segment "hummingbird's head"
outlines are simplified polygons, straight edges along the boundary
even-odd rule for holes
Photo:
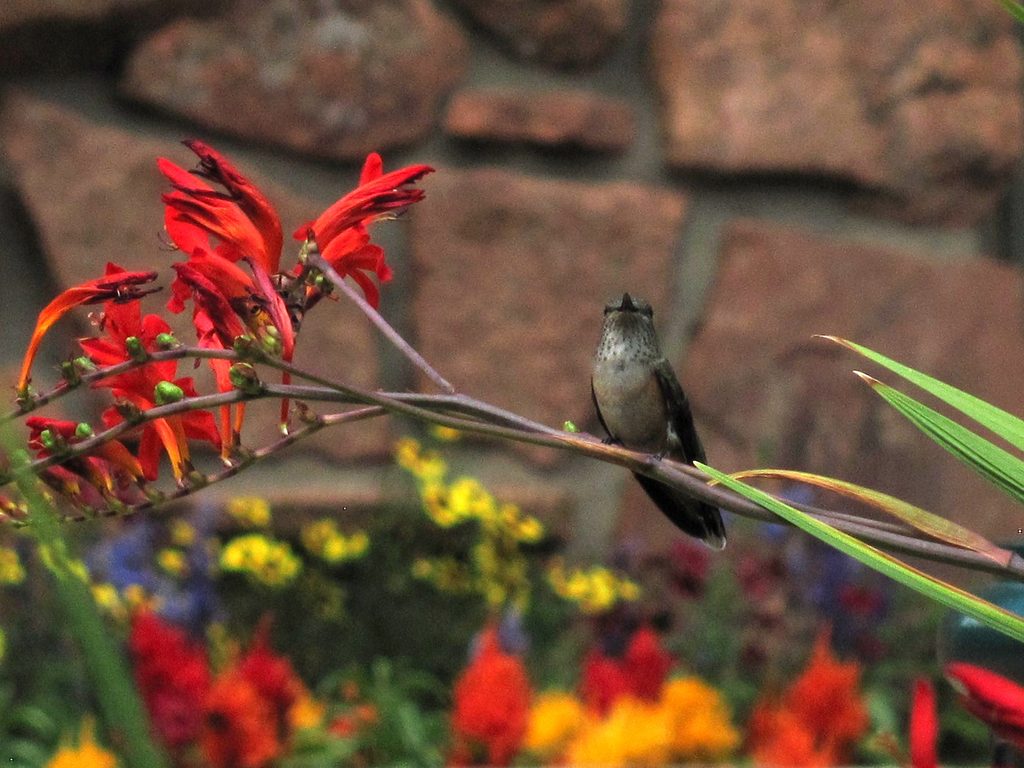
[[[650,319],[653,317],[653,311],[651,305],[646,301],[642,299],[632,297],[629,293],[624,293],[620,300],[614,300],[606,304],[604,311],[606,317],[615,313],[624,313],[640,315]]]

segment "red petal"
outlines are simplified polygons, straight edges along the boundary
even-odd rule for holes
[[[936,745],[939,727],[936,704],[935,689],[927,679],[919,679],[915,681],[910,722],[910,752],[912,768],[938,768]]]

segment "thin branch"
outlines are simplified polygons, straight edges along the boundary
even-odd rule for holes
[[[752,502],[724,488],[707,485],[708,478],[696,468],[605,443],[587,433],[565,433],[464,395],[425,395],[413,393],[368,392],[303,372],[289,364],[269,357],[252,360],[319,383],[319,387],[262,383],[258,390],[248,393],[235,391],[191,398],[143,412],[138,420],[123,423],[102,432],[56,456],[35,460],[18,473],[33,473],[80,456],[150,420],[201,409],[267,397],[357,403],[370,407],[335,415],[336,422],[376,416],[385,411],[476,434],[569,451],[621,466],[661,481],[735,514],[769,522],[782,523],[776,516]],[[873,545],[994,574],[1024,579],[1024,559],[1017,558],[1004,568],[979,554],[950,545],[919,538],[890,524],[846,513],[802,507],[804,511]],[[318,421],[299,429],[249,456],[262,457],[276,452],[327,424]],[[199,351],[206,357],[242,359],[233,352],[190,349],[167,351],[184,357]],[[162,499],[142,503],[139,510],[194,492],[196,488],[184,485]],[[222,479],[238,473],[248,463],[245,459],[206,479]],[[94,375],[98,380],[115,374],[108,369]]]
[[[312,249],[307,256],[308,263],[320,270],[335,287],[353,301],[378,329],[406,358],[443,391],[449,394],[456,394],[454,386],[432,367],[365,299],[359,292],[352,288],[324,258],[317,249]]]

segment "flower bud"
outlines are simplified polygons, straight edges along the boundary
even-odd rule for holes
[[[154,399],[157,405],[165,405],[181,401],[185,396],[184,391],[177,385],[171,382],[165,380],[158,383],[154,389]]]
[[[156,336],[155,342],[158,348],[163,350],[172,349],[180,345],[176,338],[172,333],[161,333]]]
[[[233,386],[237,389],[247,394],[258,394],[262,388],[262,383],[255,368],[250,363],[236,363],[229,369],[229,375]]]
[[[75,436],[80,439],[87,439],[93,437],[94,433],[93,428],[86,422],[80,422],[76,427],[75,432]]]
[[[143,362],[148,358],[148,354],[139,338],[135,336],[130,336],[125,339],[125,348],[130,358],[137,362]]]

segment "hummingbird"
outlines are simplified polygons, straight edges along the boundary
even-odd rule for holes
[[[705,453],[695,429],[689,404],[676,375],[661,351],[653,322],[653,311],[649,303],[624,292],[622,298],[605,305],[602,334],[594,359],[592,375],[592,396],[599,419],[608,436],[608,440],[634,450],[644,451],[688,463],[706,460]],[[701,540],[713,549],[723,549],[726,543],[726,534],[719,510],[663,483],[634,472],[636,479],[659,509],[682,531]]]

